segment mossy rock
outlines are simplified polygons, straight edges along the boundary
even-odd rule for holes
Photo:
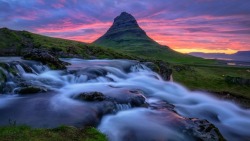
[[[66,69],[66,66],[70,64],[66,62],[64,62],[60,60],[56,57],[50,54],[48,51],[44,50],[33,50],[23,56],[24,59],[29,60],[33,60],[42,62],[43,64],[47,65],[52,69]]]

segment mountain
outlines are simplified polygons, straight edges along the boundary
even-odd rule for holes
[[[125,12],[122,12],[119,16],[115,18],[113,24],[108,30],[105,34],[95,41],[94,43],[103,45],[107,47],[117,48],[117,49],[121,48],[129,50],[134,51],[133,49],[139,48],[143,48],[148,50],[152,49],[151,46],[153,46],[162,47],[159,44],[146,35],[146,32],[140,28],[136,20],[132,15]],[[164,48],[168,49],[170,48],[166,47]],[[132,46],[127,46],[129,44]],[[134,43],[137,42],[137,44]],[[143,44],[138,44],[141,43]]]
[[[177,52],[171,49],[167,46],[161,45],[149,37],[144,30],[140,28],[136,20],[131,14],[124,12],[123,11],[120,15],[115,18],[113,24],[104,35],[99,38],[95,41],[94,40],[93,44],[100,46],[111,48],[118,50],[120,50],[135,55],[142,57],[148,57],[156,59],[164,60],[170,62],[176,62],[181,63],[186,62],[190,63],[206,61],[203,59],[199,58]]]
[[[6,28],[0,28],[0,56],[17,56],[23,55],[32,50],[41,50],[44,52],[50,52],[59,57],[72,57],[95,58],[116,58],[123,59],[121,58],[128,59],[134,59],[124,53],[120,53],[120,52],[105,48],[99,47],[92,45],[86,43],[63,39],[50,37],[32,33],[27,31],[21,31],[13,30]]]
[[[243,61],[250,62],[250,51],[239,51],[233,54],[217,53],[206,53],[198,52],[194,52],[188,53],[191,55],[198,57],[207,58],[211,58],[221,60],[228,60]]]

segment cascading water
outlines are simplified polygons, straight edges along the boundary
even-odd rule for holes
[[[51,70],[46,66],[34,61],[26,61],[19,58],[9,58],[0,58],[0,68],[1,76],[6,78],[1,79],[0,112],[0,125],[7,125],[9,120],[16,121],[17,124],[26,124],[35,127],[55,127],[63,124],[81,127],[89,125],[98,127],[104,133],[108,135],[109,139],[114,141],[133,140],[196,140],[198,136],[208,140],[215,138],[212,136],[205,136],[206,133],[200,130],[209,123],[194,118],[205,119],[214,124],[220,131],[227,140],[250,140],[250,111],[247,109],[243,109],[232,103],[225,101],[219,100],[201,92],[192,92],[177,83],[163,81],[159,75],[143,65],[135,61],[123,60],[92,60],[70,59],[61,59],[72,64],[65,70],[57,71]],[[36,89],[35,94],[28,94],[23,90],[31,87]]]

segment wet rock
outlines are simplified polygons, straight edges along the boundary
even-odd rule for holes
[[[27,74],[28,73],[33,73],[32,69],[27,65],[23,63],[20,62],[20,64]]]
[[[0,93],[4,93],[3,92],[5,85],[5,83],[7,79],[6,80],[6,76],[0,68]]]
[[[146,99],[143,95],[139,94],[135,94],[135,95],[130,96],[128,100],[128,103],[133,107],[142,107],[146,106]]]
[[[107,96],[100,92],[84,92],[72,98],[79,100],[94,102],[111,102],[115,104],[130,104],[132,108],[133,107],[147,107],[146,100],[146,98],[141,94],[128,94],[128,97],[124,99],[120,99],[112,97]]]
[[[156,72],[161,75],[161,77],[165,80],[169,80],[171,79],[172,69],[171,70],[169,64],[160,60],[157,60],[153,62],[145,62],[144,65],[145,65],[155,72]]]
[[[87,68],[83,70],[78,72],[77,74],[79,75],[82,74],[88,76],[88,79],[96,79],[98,77],[107,75],[107,71],[106,70],[102,68],[97,67],[95,68]]]
[[[48,51],[44,50],[31,50],[31,51],[24,55],[23,58],[29,60],[33,60],[42,62],[42,63],[47,65],[52,69],[66,69],[66,65],[69,65],[69,63],[64,62],[60,60],[56,57],[50,54]]]
[[[193,136],[197,139],[202,140],[211,140],[218,141],[222,141],[226,140],[224,138],[218,129],[211,123],[206,120],[197,119],[193,118],[189,119],[186,119],[186,130],[185,128],[184,133],[185,131],[192,136]]]
[[[17,90],[16,89],[16,93],[24,95],[27,94],[34,94],[43,92],[47,92],[48,91],[44,88],[34,86],[30,86],[28,87],[24,87]]]
[[[100,109],[99,110],[99,117],[100,117],[106,114],[113,113],[114,112],[116,108],[115,103],[114,103],[110,101],[105,101],[102,105]]]
[[[82,93],[75,97],[75,99],[87,101],[104,101],[106,98],[106,96],[99,92],[85,92],[83,93]]]

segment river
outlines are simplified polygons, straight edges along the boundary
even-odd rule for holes
[[[210,126],[209,122],[215,125],[227,140],[250,140],[250,110],[241,108],[235,104],[230,102],[217,99],[203,92],[197,92],[191,91],[177,83],[163,80],[159,75],[137,61],[127,60],[84,60],[75,58],[61,59],[72,64],[65,70],[51,70],[49,67],[38,62],[23,60],[18,57],[0,57],[1,64],[0,69],[6,78],[1,82],[0,107],[0,125],[19,124],[25,124],[34,127],[38,127],[49,128],[61,125],[69,125],[79,127],[92,126],[96,127],[113,141],[138,140],[195,140],[199,138],[205,139],[214,134],[212,131],[203,131],[201,127],[205,129],[207,125]],[[88,94],[94,92],[100,92],[102,99],[86,100],[78,99],[81,94]],[[34,94],[19,94],[22,88],[31,86],[34,87],[39,87],[41,91]],[[209,135],[204,134],[208,132]]]

